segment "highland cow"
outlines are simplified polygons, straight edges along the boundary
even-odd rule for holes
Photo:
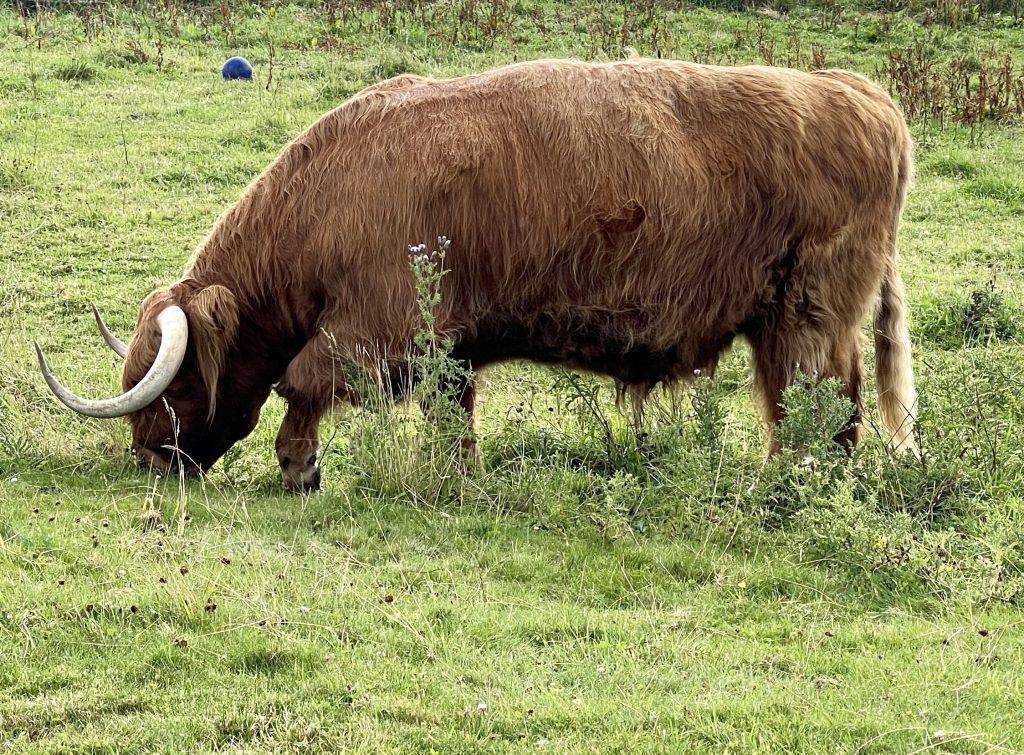
[[[896,447],[912,448],[914,392],[903,289],[897,269],[896,232],[912,173],[912,144],[905,121],[888,96],[862,76],[842,71],[801,72],[767,67],[720,67],[636,58],[608,64],[543,59],[443,81],[406,75],[369,87],[323,117],[294,139],[218,220],[179,281],[146,297],[127,347],[101,326],[106,340],[124,356],[123,395],[108,400],[83,400],[61,386],[38,355],[47,383],[67,406],[92,417],[128,416],[138,460],[159,470],[205,470],[254,427],[272,388],[285,398],[288,408],[275,445],[285,485],[296,490],[317,487],[318,421],[335,400],[354,398],[337,365],[342,358],[385,372],[408,358],[418,320],[415,283],[407,259],[410,244],[450,237],[437,330],[453,338],[454,356],[475,370],[514,358],[561,365],[613,377],[636,396],[712,369],[722,352],[739,336],[751,345],[755,388],[769,428],[781,418],[780,398],[798,370],[840,380],[856,411],[839,441],[858,442],[863,369],[861,322],[873,304],[880,413]],[[468,382],[456,391],[471,422],[475,393]]]

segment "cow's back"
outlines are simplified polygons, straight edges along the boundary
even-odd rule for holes
[[[901,194],[899,168],[910,147],[901,117],[883,93],[834,76],[756,67],[726,68],[634,59],[614,64],[538,61],[445,81],[411,78],[373,88],[323,118],[292,143],[268,172],[274,183],[277,243],[323,291],[319,294],[348,320],[353,339],[402,342],[415,318],[414,292],[407,267],[407,246],[445,235],[452,240],[445,283],[446,323],[468,342],[490,343],[500,358],[500,333],[514,333],[507,350],[518,353],[547,338],[552,361],[571,360],[572,341],[609,344],[609,354],[629,343],[685,363],[704,344],[727,340],[766,304],[781,265],[794,266],[794,254],[811,240],[835,238],[876,220],[893,228]]]
[[[645,61],[605,65],[557,62],[523,64],[476,76],[426,84],[403,91],[364,137],[372,147],[364,169],[378,180],[381,205],[364,251],[403,264],[405,245],[443,234],[453,239],[453,290],[468,310],[520,306],[646,308],[655,317],[659,308],[689,309],[695,318],[718,323],[734,301],[746,306],[761,290],[765,272],[797,238],[838,233],[860,214],[875,214],[895,191],[895,164],[902,150],[899,114],[842,81],[765,67],[733,69]],[[733,293],[724,304],[720,291]]]

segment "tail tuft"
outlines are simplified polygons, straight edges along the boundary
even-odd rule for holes
[[[874,317],[874,331],[876,354],[876,378],[879,408],[884,423],[890,434],[890,440],[896,449],[909,451],[919,456],[919,450],[913,434],[917,401],[911,358],[911,347],[906,316],[905,293],[899,274],[892,259],[886,271]]]

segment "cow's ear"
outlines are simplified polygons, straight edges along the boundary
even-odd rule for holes
[[[200,372],[210,398],[209,417],[214,415],[219,377],[228,350],[238,331],[238,309],[234,294],[227,288],[220,285],[212,285],[198,291],[192,298],[187,308],[190,322],[190,332],[193,342]]]

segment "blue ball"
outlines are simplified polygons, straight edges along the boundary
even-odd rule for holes
[[[252,65],[246,58],[239,56],[229,58],[223,65],[222,70],[222,77],[229,80],[236,79],[251,79],[253,72]]]

